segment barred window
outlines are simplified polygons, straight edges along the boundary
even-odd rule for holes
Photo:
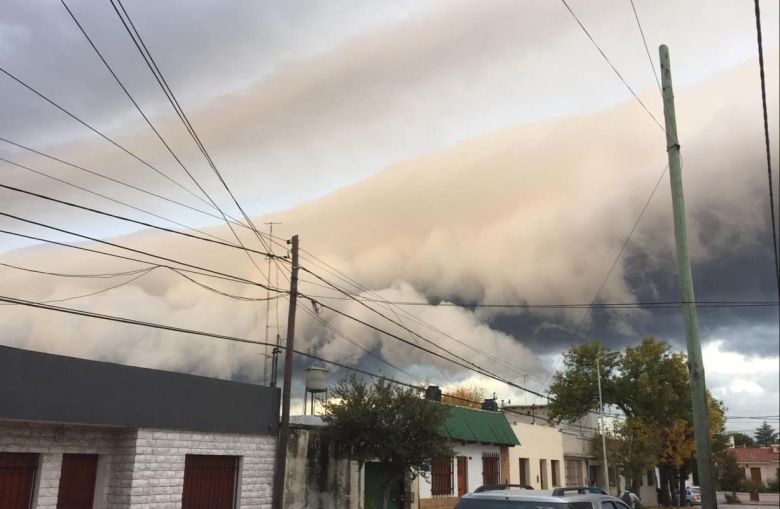
[[[453,457],[442,457],[436,458],[432,461],[431,478],[432,487],[431,492],[433,496],[453,496]]]

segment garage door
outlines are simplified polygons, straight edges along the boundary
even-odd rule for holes
[[[64,454],[62,463],[57,504],[57,509],[92,509],[97,469],[98,455],[88,454]]]
[[[233,509],[235,505],[238,464],[238,456],[217,456],[187,455],[185,462],[185,471],[182,504],[182,509]]]
[[[4,509],[27,509],[31,506],[32,494],[37,468],[37,454],[17,453],[0,453],[0,507]]]

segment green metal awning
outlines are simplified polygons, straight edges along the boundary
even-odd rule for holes
[[[512,446],[521,445],[503,413],[475,409],[449,405],[445,405],[449,410],[449,415],[441,431],[443,435],[451,439],[460,441]]]

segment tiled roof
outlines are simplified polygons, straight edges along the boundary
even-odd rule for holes
[[[452,439],[461,441],[513,446],[520,444],[509,423],[503,413],[446,405],[449,409],[449,415],[443,427],[442,434]]]
[[[758,448],[740,447],[732,449],[734,453],[738,463],[763,463],[780,462],[780,452],[773,452],[771,448]]]

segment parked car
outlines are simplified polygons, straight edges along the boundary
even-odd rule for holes
[[[686,487],[685,492],[685,504],[688,506],[701,505],[701,496],[699,488],[694,486],[690,487]]]
[[[462,496],[454,509],[629,509],[627,505],[617,498],[607,495],[589,493],[589,487],[560,488],[550,491],[529,490],[522,488],[499,486],[480,487],[473,493]]]

